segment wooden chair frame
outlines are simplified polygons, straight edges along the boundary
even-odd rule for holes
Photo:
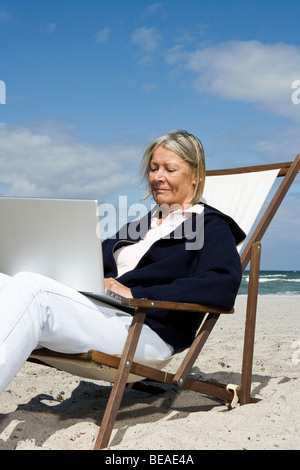
[[[292,183],[300,169],[300,153],[293,162],[240,168],[225,170],[206,171],[208,176],[261,171],[273,169],[280,169],[278,176],[284,178],[251,236],[242,253],[241,258],[243,272],[250,261],[249,285],[248,290],[241,382],[240,386],[232,389],[226,384],[204,381],[187,377],[218,319],[221,314],[232,314],[234,310],[227,312],[213,307],[187,303],[179,303],[167,302],[144,299],[126,299],[123,305],[135,307],[135,311],[124,349],[120,358],[93,350],[83,354],[62,354],[47,350],[38,350],[39,361],[33,358],[27,359],[33,362],[43,362],[43,357],[54,357],[71,359],[83,361],[92,361],[98,364],[104,364],[117,370],[115,379],[105,411],[95,445],[95,450],[107,448],[127,382],[129,373],[137,374],[154,382],[176,385],[182,388],[212,396],[230,403],[234,400],[239,400],[241,405],[258,401],[251,397],[251,384],[255,329],[260,263],[261,240]],[[193,343],[187,352],[175,374],[167,372],[133,362],[135,352],[139,337],[147,312],[151,308],[167,309],[198,313],[201,323],[198,333]]]

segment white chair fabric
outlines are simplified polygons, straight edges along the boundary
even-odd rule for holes
[[[212,206],[228,215],[234,219],[247,235],[248,235],[278,175],[279,169],[256,172],[252,172],[239,174],[223,175],[207,176],[202,201]],[[238,249],[240,252],[243,243],[239,245]]]

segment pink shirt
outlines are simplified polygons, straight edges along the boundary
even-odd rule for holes
[[[118,276],[120,276],[126,272],[134,269],[137,264],[142,257],[149,249],[154,242],[168,235],[172,232],[182,223],[195,213],[200,214],[203,210],[203,206],[197,204],[186,209],[169,212],[163,220],[163,222],[159,224],[159,207],[156,205],[152,211],[150,228],[143,239],[136,243],[120,248],[113,254],[118,268]]]

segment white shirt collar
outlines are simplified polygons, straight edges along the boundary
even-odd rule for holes
[[[164,222],[168,221],[170,228],[178,226],[181,221],[183,222],[186,218],[190,216],[194,213],[197,214],[201,214],[204,209],[203,205],[199,204],[192,205],[187,205],[184,209],[180,209],[170,212],[167,206],[163,206],[155,205],[151,212],[152,212],[151,217],[151,224],[150,228],[156,228],[158,224],[157,225],[157,220],[160,212],[165,212],[165,220]]]

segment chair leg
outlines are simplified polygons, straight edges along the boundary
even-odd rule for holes
[[[251,402],[251,389],[252,373],[253,357],[254,345],[255,329],[257,304],[259,277],[260,263],[261,245],[260,241],[252,244],[251,255],[251,261],[249,277],[248,296],[246,316],[243,359],[241,383],[240,404],[243,405]]]
[[[197,336],[192,345],[189,349],[185,357],[177,371],[172,382],[178,386],[182,386],[195,362],[206,342],[208,338],[220,315],[218,314],[208,314]]]
[[[133,318],[132,322],[124,348],[116,376],[104,414],[94,448],[94,450],[99,450],[107,447],[109,442],[110,438],[125,389],[131,365],[138,342],[140,334],[144,321],[146,313],[146,309],[141,308],[137,308]]]

